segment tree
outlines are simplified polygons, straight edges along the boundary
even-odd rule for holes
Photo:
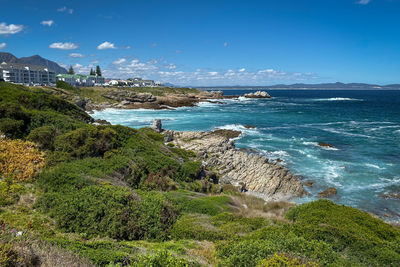
[[[91,68],[90,73],[90,75],[95,75],[96,74],[94,70],[92,69],[94,68]]]
[[[101,71],[100,66],[97,65],[96,68],[96,75],[98,76],[102,76],[102,75]]]
[[[74,75],[75,74],[74,70],[72,66],[71,65],[68,71],[68,74]]]

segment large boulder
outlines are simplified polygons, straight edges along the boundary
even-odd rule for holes
[[[271,97],[267,92],[263,91],[257,91],[257,92],[245,94],[244,97],[249,98],[271,98]]]

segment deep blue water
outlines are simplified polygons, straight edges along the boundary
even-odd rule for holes
[[[338,196],[331,198],[336,202],[356,207],[379,215],[389,221],[397,221],[400,216],[400,200],[382,199],[381,194],[400,191],[400,91],[373,91],[271,90],[272,99],[253,99],[223,100],[225,104],[201,103],[199,107],[187,107],[174,110],[119,110],[111,109],[95,113],[93,117],[105,119],[114,124],[120,124],[137,128],[149,126],[156,117],[162,119],[164,128],[178,130],[210,130],[215,128],[238,129],[244,133],[236,142],[237,147],[253,148],[272,159],[282,158],[284,165],[294,173],[303,177],[304,181],[314,181],[313,188],[307,188],[312,197],[300,198],[297,202],[305,202],[315,199],[317,193],[332,186],[338,189]],[[225,90],[225,95],[242,95],[249,90]],[[334,145],[335,149],[325,149],[318,146],[317,142],[325,142]],[[243,125],[254,125],[256,129],[245,129]]]

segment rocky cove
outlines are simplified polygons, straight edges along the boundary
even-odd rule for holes
[[[219,183],[244,188],[249,193],[270,201],[286,200],[308,194],[304,189],[300,179],[292,174],[282,166],[256,153],[243,149],[237,149],[233,139],[239,136],[242,132],[226,130],[218,130],[210,132],[194,132],[162,131],[161,120],[155,120],[152,127],[158,132],[163,132],[166,142],[187,150],[193,150],[205,169],[214,171],[220,178]],[[150,93],[138,93],[122,89],[110,91],[101,96],[113,102],[94,103],[89,100],[83,106],[89,113],[93,110],[101,110],[109,108],[132,109],[168,109],[185,106],[195,106],[200,102],[206,102],[221,103],[217,101],[228,98],[236,98],[240,96],[224,96],[222,91],[199,91],[189,94],[169,94],[162,96],[154,96]],[[242,96],[246,98],[271,98],[269,94],[262,90]],[[96,124],[108,124],[103,120],[96,120]]]
[[[202,168],[215,172],[219,178],[219,184],[229,184],[239,188],[245,189],[249,193],[257,196],[269,201],[287,200],[293,197],[298,197],[309,194],[304,189],[302,184],[299,178],[292,174],[282,166],[274,162],[263,156],[245,149],[237,149],[233,139],[241,135],[241,131],[225,130],[222,129],[209,132],[195,132],[163,131],[160,120],[155,120],[152,127],[156,131],[164,134],[164,141],[169,144],[188,150],[194,151],[197,155],[197,159],[202,162]]]

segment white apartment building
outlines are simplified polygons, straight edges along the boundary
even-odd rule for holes
[[[87,75],[77,74],[73,75],[69,74],[58,74],[56,77],[57,80],[63,81],[71,85],[72,86],[84,86],[88,87],[97,85],[101,86],[105,84],[105,80],[104,77],[91,75]]]
[[[55,72],[41,66],[29,65],[28,64],[10,63],[4,62],[0,64],[0,78],[7,82],[22,84],[32,85],[36,84],[43,85],[50,85],[56,83],[56,77]]]

